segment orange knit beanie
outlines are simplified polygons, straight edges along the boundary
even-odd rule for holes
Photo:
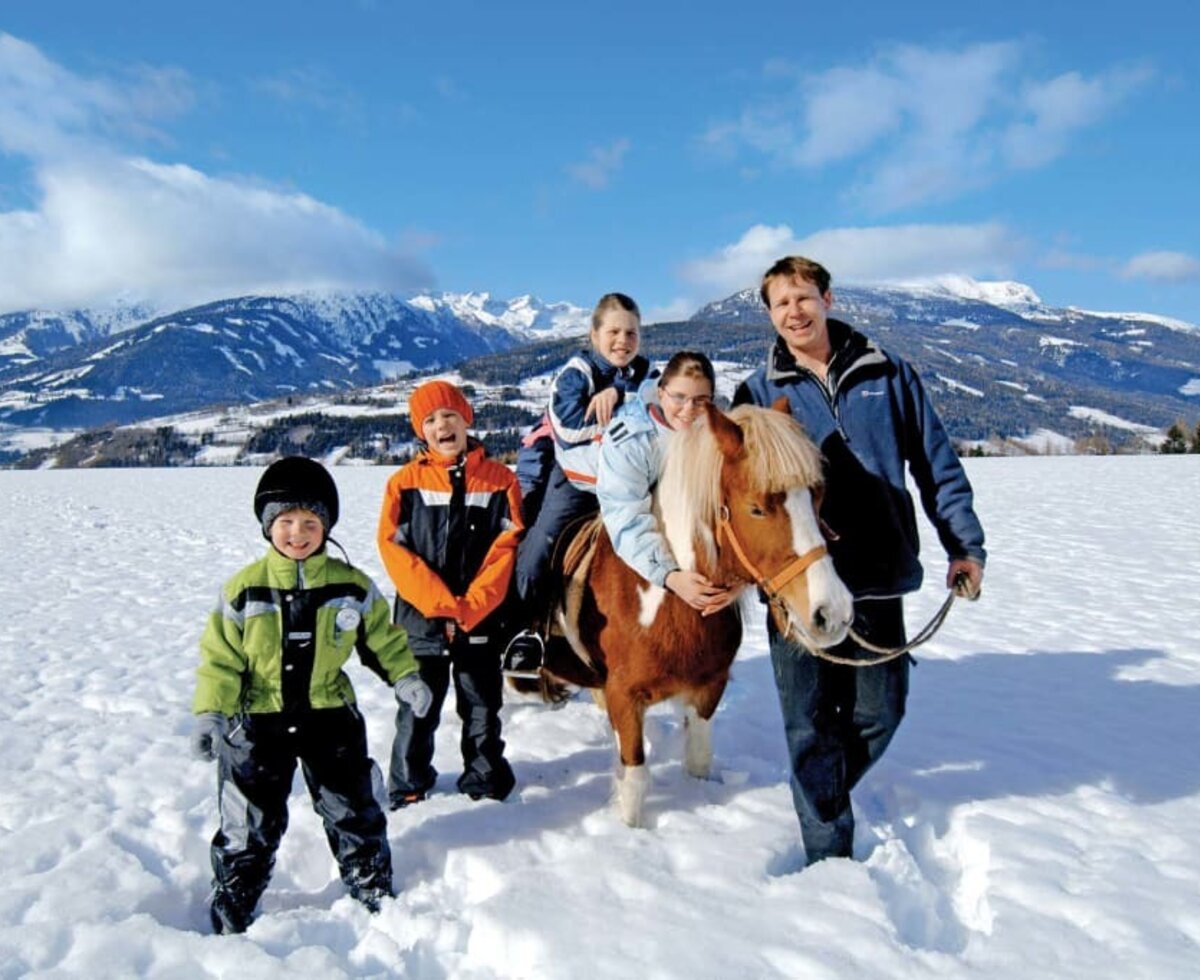
[[[473,423],[473,410],[463,394],[456,386],[446,381],[438,379],[426,382],[418,387],[411,395],[409,401],[409,412],[413,428],[418,437],[423,437],[422,427],[425,420],[437,409],[447,409],[461,415],[469,428]]]

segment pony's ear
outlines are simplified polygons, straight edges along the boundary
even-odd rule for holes
[[[723,456],[729,459],[735,458],[743,451],[744,439],[742,430],[723,413],[710,402],[705,404],[709,427]]]
[[[786,414],[790,414],[790,404],[786,395],[781,395],[774,400],[771,406],[772,410]]]

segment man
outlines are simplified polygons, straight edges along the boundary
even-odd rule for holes
[[[760,292],[777,335],[766,362],[739,387],[734,402],[770,406],[781,396],[825,455],[827,485],[822,516],[835,535],[828,545],[835,567],[856,600],[856,631],[877,646],[898,647],[906,640],[901,596],[919,589],[922,579],[914,505],[905,487],[906,466],[949,559],[947,585],[974,599],[980,593],[985,557],[983,530],[974,512],[971,486],[917,374],[907,362],[884,351],[848,325],[828,316],[833,300],[830,275],[822,265],[797,255],[780,259],[763,276]],[[906,655],[877,666],[857,668],[824,661],[779,634],[768,617],[770,648],[790,756],[792,789],[808,862],[851,856],[854,824],[849,792],[886,749],[904,714],[911,658]],[[863,656],[857,644],[850,640],[831,651],[839,656]]]

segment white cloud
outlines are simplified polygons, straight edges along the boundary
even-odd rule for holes
[[[1087,79],[1077,72],[1068,72],[1046,82],[1027,84],[1019,100],[1019,112],[1024,118],[1012,123],[1003,137],[1002,154],[1013,167],[1029,169],[1040,166],[1062,155],[1066,150],[1069,139],[1077,132],[1100,121],[1149,78],[1149,72],[1143,69],[1121,69]]]
[[[624,158],[630,147],[630,140],[621,138],[605,146],[592,148],[586,161],[568,165],[565,170],[576,181],[592,189],[598,190],[607,187],[613,176],[622,166]]]
[[[737,241],[699,259],[686,262],[680,267],[680,276],[706,301],[757,285],[762,274],[777,258],[793,254],[806,255],[824,264],[836,281],[878,281],[931,278],[951,274],[993,278],[1009,274],[1013,262],[1026,248],[1013,231],[998,223],[953,225],[908,225],[826,229],[798,238],[789,226],[754,225]]]
[[[1155,251],[1138,255],[1129,260],[1122,269],[1122,275],[1127,278],[1147,279],[1164,282],[1191,282],[1200,281],[1200,259],[1185,253],[1173,251]]]
[[[122,137],[163,138],[153,125],[156,120],[169,118],[189,109],[194,100],[187,74],[177,69],[135,66],[121,79],[79,77],[46,58],[34,45],[0,32],[0,148],[2,152],[41,159],[68,156],[77,151],[81,141],[95,141]]]
[[[181,304],[243,293],[283,291],[320,286],[403,288],[423,283],[429,278],[419,264],[399,254],[376,233],[338,211],[303,194],[283,192],[246,181],[212,178],[190,167],[116,157],[90,160],[85,166],[45,165],[38,175],[42,198],[37,212],[0,214],[0,266],[7,271],[0,283],[0,310],[84,304],[123,294]]]
[[[1028,45],[1016,42],[994,42],[947,50],[899,44],[881,49],[864,65],[835,67],[821,72],[783,71],[774,63],[769,79],[786,78],[789,88],[746,106],[736,120],[717,123],[705,134],[708,144],[733,152],[746,147],[780,167],[821,168],[856,161],[858,175],[847,194],[871,211],[887,212],[933,200],[947,200],[994,181],[1009,169],[1042,166],[1066,152],[1073,136],[1109,115],[1149,77],[1148,71],[1119,69],[1087,77],[1078,72],[1065,72],[1045,82],[1031,76],[1024,66]]]
[[[120,295],[163,302],[195,302],[233,294],[328,286],[401,289],[429,284],[428,269],[376,232],[341,211],[301,193],[284,191],[251,178],[210,176],[190,166],[161,164],[124,149],[132,139],[160,138],[154,123],[189,106],[187,80],[172,70],[140,69],[126,81],[82,78],[46,59],[33,45],[0,34],[0,151],[29,160],[37,193],[32,208],[0,212],[0,310],[92,304]]]

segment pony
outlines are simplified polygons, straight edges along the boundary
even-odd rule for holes
[[[818,512],[823,486],[821,454],[785,407],[738,406],[726,414],[709,404],[704,421],[670,436],[663,472],[653,495],[653,509],[680,568],[697,570],[713,581],[733,587],[753,584],[765,595],[778,628],[813,649],[841,643],[853,616],[853,601],[827,554]],[[564,585],[552,617],[563,639],[552,636],[542,669],[541,688],[546,698],[565,697],[571,686],[589,688],[607,715],[617,741],[616,802],[620,816],[628,826],[642,826],[648,779],[643,736],[645,711],[650,706],[672,697],[684,703],[684,767],[691,776],[708,779],[712,761],[711,724],[743,635],[739,602],[706,617],[666,590],[644,580],[615,554],[599,516],[574,536],[563,563]]]

